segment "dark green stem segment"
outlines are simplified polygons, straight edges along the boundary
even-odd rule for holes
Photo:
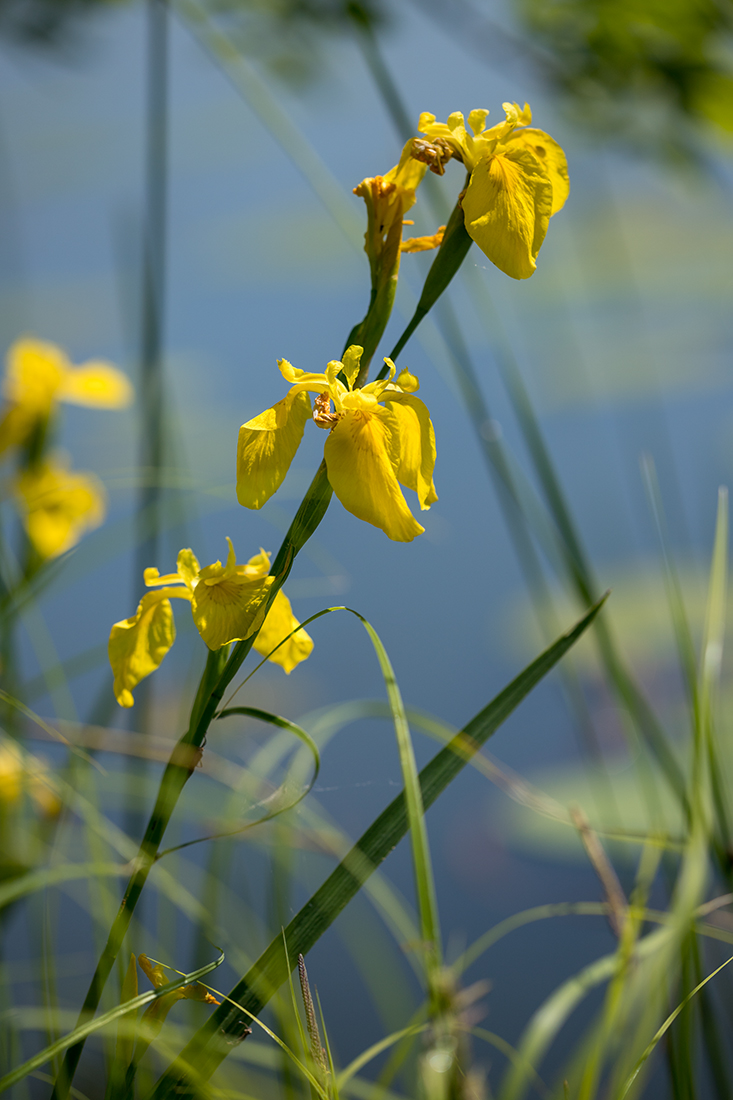
[[[407,808],[403,792],[377,818],[343,860],[290,923],[273,941],[259,959],[186,1046],[176,1062],[159,1081],[151,1100],[185,1100],[199,1096],[199,1088],[211,1075],[242,1035],[242,1028],[249,1020],[248,1012],[256,1016],[297,964],[299,954],[307,953],[408,830]],[[424,809],[428,808],[532,689],[550,670],[587,629],[605,601],[605,596],[566,634],[560,637],[517,677],[432,759],[419,775]]]
[[[135,908],[182,790],[195,768],[209,726],[215,715],[227,687],[241,666],[254,641],[254,636],[236,644],[227,661],[228,647],[208,652],[207,663],[192,710],[189,728],[174,750],[163,774],[156,803],[143,838],[135,867],[90,985],[80,1015],[80,1022],[93,1015],[98,1006],[103,989],[121,947]],[[288,576],[295,556],[314,532],[324,515],[330,501],[332,491],[323,462],[296,514],[271,569],[275,579],[269,591],[268,608]],[[84,1046],[83,1041],[68,1049],[51,1100],[65,1100]]]
[[[464,215],[459,197],[447,224],[442,243],[430,268],[419,300],[412,318],[403,332],[391,353],[390,358],[395,360],[411,336],[450,283],[464,261],[473,242],[465,228]],[[377,377],[386,377],[386,366]]]

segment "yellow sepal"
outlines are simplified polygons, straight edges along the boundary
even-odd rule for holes
[[[385,408],[376,405],[371,412],[347,411],[339,419],[326,441],[324,452],[329,481],[342,505],[355,516],[378,527],[392,540],[409,542],[425,530],[412,516],[399,485],[393,463],[399,459],[399,434],[394,439],[395,421]]]
[[[114,677],[114,694],[120,706],[128,708],[134,705],[132,691],[141,680],[157,669],[175,641],[176,634],[170,597],[192,599],[188,589],[168,587],[149,592],[142,597],[134,616],[113,625],[108,644],[108,654]]]
[[[237,497],[240,504],[251,509],[260,509],[280,486],[288,471],[302,438],[305,424],[311,415],[311,403],[306,391],[289,394],[274,406],[240,427],[237,451]]]
[[[495,154],[479,161],[474,169],[462,202],[467,232],[492,262],[507,275],[516,279],[529,278],[536,268],[536,258],[546,233],[553,202],[553,187],[535,155],[514,141]]]
[[[299,630],[275,651],[277,645],[301,624],[293,614],[289,599],[281,589],[275,597],[254,644],[256,651],[274,663],[280,665],[288,675],[295,667],[309,656],[313,648],[314,642],[305,630]]]

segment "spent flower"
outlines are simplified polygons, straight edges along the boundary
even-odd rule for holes
[[[278,490],[294,458],[309,418],[329,433],[323,450],[329,482],[344,507],[357,517],[378,527],[394,541],[411,541],[424,530],[411,513],[399,484],[416,491],[421,509],[428,509],[437,499],[432,477],[436,454],[434,433],[428,410],[414,392],[420,387],[417,379],[406,370],[395,378],[396,367],[388,358],[389,377],[354,389],[363,348],[351,345],[342,360],[329,362],[325,373],[309,373],[295,368],[286,360],[278,360],[279,369],[291,388],[284,399],[240,427],[237,456],[237,494],[240,504],[258,510]],[[317,394],[312,410],[309,391]]]
[[[134,703],[132,689],[159,666],[175,641],[175,627],[171,599],[184,599],[190,603],[196,628],[209,649],[215,650],[233,641],[245,640],[263,628],[253,647],[288,672],[311,654],[313,642],[304,630],[298,631],[274,652],[270,651],[299,626],[283,590],[278,591],[268,612],[267,603],[274,577],[270,575],[270,555],[263,549],[245,564],[238,564],[231,540],[227,538],[229,549],[226,565],[219,562],[202,568],[190,548],[181,550],[177,559],[177,572],[161,576],[156,568],[145,569],[144,583],[153,590],[143,596],[134,616],[113,625],[108,643],[108,654],[114,677],[114,692],[120,706],[131,707]]]
[[[547,231],[549,218],[562,208],[570,191],[565,154],[557,142],[544,131],[530,127],[532,116],[528,103],[522,110],[517,103],[503,103],[506,120],[486,130],[487,109],[477,109],[470,112],[467,125],[461,112],[452,113],[445,123],[436,122],[435,115],[425,112],[420,117],[417,129],[427,137],[426,143],[416,138],[413,154],[430,163],[431,169],[442,173],[445,151],[464,164],[470,177],[461,201],[467,232],[492,262],[506,274],[516,279],[529,278],[536,268],[536,259]],[[429,162],[431,157],[439,156],[439,169]]]

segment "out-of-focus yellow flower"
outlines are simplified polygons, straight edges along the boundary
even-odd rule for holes
[[[54,344],[30,338],[22,338],[15,342],[8,351],[3,391],[8,404],[0,423],[0,454],[10,447],[22,444],[37,421],[49,417],[56,402],[61,401],[80,405],[104,408],[123,408],[132,401],[133,391],[127,376],[108,363],[101,361],[89,361],[75,368],[61,348]]]
[[[410,541],[425,530],[411,514],[399,484],[416,491],[421,509],[428,509],[437,499],[432,477],[436,454],[433,428],[427,408],[413,393],[420,387],[416,378],[405,370],[395,379],[396,367],[388,359],[389,377],[353,390],[363,348],[353,345],[348,348],[342,361],[330,361],[324,374],[309,373],[296,369],[287,360],[278,360],[280,371],[292,388],[283,400],[240,427],[237,458],[237,493],[240,504],[253,509],[261,508],[283,482],[302,438],[305,424],[311,416],[318,426],[330,431],[323,450],[329,481],[340,502],[355,516],[382,529],[394,541]],[[312,412],[308,390],[317,394]],[[346,384],[337,376],[343,372]]]
[[[461,112],[451,113],[446,123],[437,123],[433,114],[422,113],[417,128],[429,138],[424,148],[417,138],[414,155],[424,155],[435,146],[440,150],[450,149],[453,157],[463,162],[471,177],[462,199],[466,230],[493,263],[508,275],[517,279],[529,278],[536,268],[536,258],[546,233],[550,217],[562,208],[570,191],[565,154],[556,141],[542,130],[530,128],[531,111],[527,103],[523,110],[516,104],[504,103],[505,121],[487,130],[485,124],[489,111],[482,109],[473,110],[468,117],[468,130]]]
[[[102,483],[90,472],[73,472],[63,460],[55,458],[27,468],[14,480],[14,487],[23,515],[28,537],[40,557],[47,560],[58,556],[76,545],[84,532],[100,525],[104,520],[106,496]]]
[[[175,626],[170,599],[175,598],[189,600],[198,632],[208,647],[215,650],[230,642],[249,638],[263,626],[265,642],[258,637],[254,647],[265,656],[299,624],[292,614],[289,602],[282,591],[278,592],[265,619],[268,594],[274,578],[269,575],[270,555],[262,550],[245,564],[237,564],[233,546],[230,539],[226,566],[219,561],[202,569],[191,549],[180,550],[177,560],[177,572],[161,576],[156,568],[145,569],[144,580],[147,586],[157,590],[144,594],[134,616],[113,625],[108,644],[109,659],[114,675],[114,692],[120,706],[131,707],[134,702],[132,691],[139,682],[158,667],[175,641]],[[297,634],[270,658],[289,672],[310,654],[314,644],[304,630]]]
[[[140,1022],[152,1026],[154,1030],[161,1026],[173,1005],[181,999],[189,999],[217,1006],[221,1002],[201,984],[196,982],[170,992],[152,1002],[143,1014]],[[139,965],[155,989],[159,989],[173,980],[165,974],[163,967],[159,964],[154,966],[145,954],[139,954],[138,959]]]
[[[0,817],[19,801],[24,792],[28,793],[39,810],[46,816],[55,816],[61,808],[61,803],[48,777],[46,765],[43,760],[29,754],[23,754],[19,747],[9,742],[0,742]]]

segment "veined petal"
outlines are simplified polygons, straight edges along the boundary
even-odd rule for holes
[[[106,496],[102,483],[91,473],[70,471],[62,462],[52,460],[24,471],[15,481],[15,490],[23,509],[27,533],[39,556],[45,560],[58,556],[76,545],[84,532],[100,525],[104,519]]]
[[[345,412],[330,433],[325,445],[324,454],[330,483],[343,506],[357,517],[382,529],[388,537],[396,541],[411,541],[424,530],[412,515],[399,486],[390,456],[397,449],[391,437],[395,422],[385,409],[377,406],[374,411],[366,412],[359,410]]]
[[[428,410],[420,399],[408,393],[397,393],[389,391],[384,394],[386,412],[394,418],[395,425],[391,435],[392,442],[397,444],[397,452],[391,456],[399,483],[416,492],[422,510],[427,510],[438,499],[433,482],[433,473],[436,457],[435,434]]]
[[[48,415],[65,376],[72,368],[68,357],[57,345],[31,338],[23,338],[16,341],[8,350],[6,375],[3,388],[4,396],[36,415]]]
[[[519,147],[526,148],[535,156],[552,184],[552,201],[551,216],[558,212],[563,206],[568,196],[570,187],[567,162],[564,152],[559,144],[546,133],[538,129],[527,128],[513,131],[502,144],[501,148]]]
[[[260,509],[280,486],[286,475],[302,438],[305,424],[311,415],[310,398],[306,392],[291,393],[282,400],[242,426],[239,433],[237,453],[237,496],[241,505],[253,509]]]
[[[111,409],[124,408],[132,402],[134,391],[129,379],[125,374],[109,363],[101,361],[89,361],[68,371],[63,378],[57,394],[59,400],[78,405]]]
[[[114,677],[114,692],[120,706],[131,708],[134,702],[132,691],[140,681],[154,671],[160,664],[175,640],[175,628],[170,597],[191,599],[188,589],[182,588],[164,588],[146,593],[142,598],[134,616],[113,625],[108,644],[108,654]]]
[[[279,590],[270,608],[254,643],[255,650],[263,656],[282,667],[287,674],[309,656],[313,648],[313,641],[305,630],[299,630],[274,652],[272,652],[278,644],[300,625],[293,614],[289,600],[282,590]]]
[[[253,578],[237,573],[230,575],[222,574],[220,578],[208,578],[209,583],[200,581],[195,587],[192,598],[192,609],[194,621],[201,637],[210,649],[215,650],[230,642],[246,639],[258,630],[264,620],[268,590],[275,579],[271,576]],[[202,570],[202,577],[206,570]]]
[[[498,153],[480,159],[474,169],[463,200],[463,207],[467,232],[492,262],[509,276],[518,279],[530,278],[536,267],[536,257],[545,235],[553,203],[553,187],[538,159],[530,150],[517,145],[505,144]]]

